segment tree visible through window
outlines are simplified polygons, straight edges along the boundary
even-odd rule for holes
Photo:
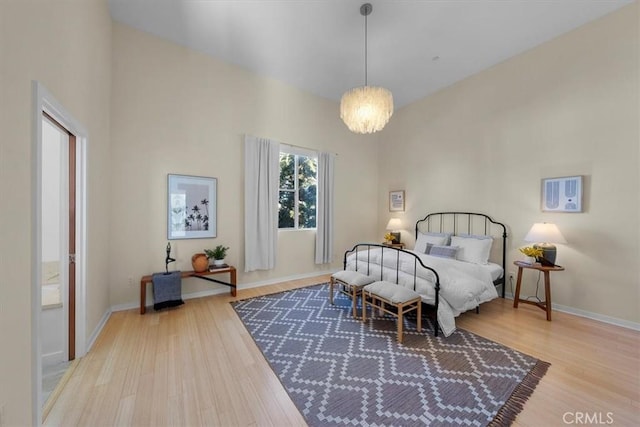
[[[290,153],[280,152],[280,180],[279,203],[279,228],[307,229],[316,227],[317,174],[317,158]]]

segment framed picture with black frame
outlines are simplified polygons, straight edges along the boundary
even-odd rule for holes
[[[567,176],[569,177],[546,178],[542,179],[541,188],[541,209],[545,212],[563,212],[578,213],[583,211],[583,176]]]
[[[169,174],[167,189],[167,235],[169,240],[178,239],[212,238],[216,237],[217,203],[217,178]]]

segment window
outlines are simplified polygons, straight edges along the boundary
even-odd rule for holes
[[[317,173],[317,157],[310,153],[302,154],[282,147],[280,155],[279,214],[279,229],[311,229],[316,228]]]

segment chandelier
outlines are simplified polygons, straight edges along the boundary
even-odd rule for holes
[[[367,17],[372,11],[372,4],[366,3],[360,7],[360,12],[365,18],[365,82],[364,86],[354,88],[344,93],[341,99],[340,110],[340,116],[351,132],[365,134],[373,133],[382,130],[389,120],[393,113],[393,98],[390,91],[382,87],[368,86],[367,75]]]

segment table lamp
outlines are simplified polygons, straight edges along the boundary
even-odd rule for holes
[[[393,236],[393,240],[390,242],[395,244],[400,243],[400,237],[401,233],[398,231],[394,231],[396,230],[400,230],[402,225],[401,220],[398,218],[391,218],[388,223],[386,227],[386,230],[390,231]]]
[[[535,223],[531,228],[525,237],[524,240],[528,242],[537,242],[533,247],[542,249],[543,253],[541,257],[537,260],[544,266],[554,266],[556,258],[556,247],[552,243],[560,243],[565,244],[567,242],[555,224],[549,223]]]

